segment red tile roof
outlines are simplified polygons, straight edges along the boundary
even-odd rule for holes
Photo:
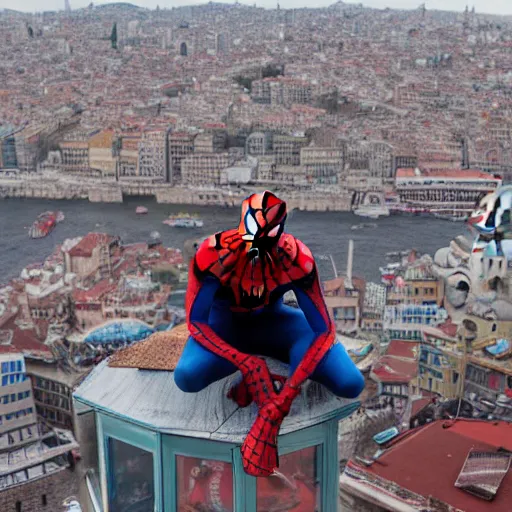
[[[391,340],[385,355],[401,358],[405,358],[414,360],[417,359],[418,353],[418,342],[414,342],[398,340]]]
[[[12,330],[13,335],[12,340],[10,345],[4,345],[0,346],[0,353],[5,353],[18,352],[37,355],[38,354],[44,355],[47,357],[52,355],[50,348],[43,342],[47,332],[47,324],[39,323],[40,333],[39,337],[33,329],[21,329],[15,322],[15,318],[12,318],[3,325],[3,329],[7,329]]]
[[[85,235],[80,242],[71,248],[68,252],[70,256],[75,257],[89,257],[92,255],[94,248],[98,247],[99,245],[106,244],[112,241],[115,237],[102,233],[90,233]]]
[[[433,402],[433,399],[430,397],[423,397],[412,401],[411,406],[411,419]]]
[[[417,375],[418,367],[417,361],[413,360],[409,361],[387,356],[383,356],[374,366],[371,373],[381,382],[386,383],[398,383],[407,384]]]
[[[477,420],[458,420],[454,422],[438,421],[405,433],[391,442],[387,450],[379,459],[380,463],[374,464],[364,470],[396,483],[406,489],[426,497],[432,496],[465,512],[510,512],[512,500],[512,470],[506,475],[494,501],[485,501],[453,486],[470,450],[495,451],[501,447],[512,452],[512,424],[499,421],[489,422]]]
[[[109,282],[110,281],[105,279],[100,281],[91,288],[87,290],[75,289],[73,291],[73,300],[78,303],[89,302],[93,302],[99,300],[102,296],[111,291],[115,289],[117,285]]]
[[[458,329],[457,325],[451,322],[451,320],[448,320],[442,324],[438,325],[437,328],[441,330],[444,334],[453,338],[455,338],[457,334]]]

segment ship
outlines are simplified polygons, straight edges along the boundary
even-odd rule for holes
[[[483,197],[499,188],[502,183],[502,178],[479,170],[469,169],[431,169],[409,168],[398,168],[396,172],[396,190],[401,204],[406,205],[402,210],[407,213],[418,213],[429,212],[439,218],[459,221],[471,214],[476,203]]]
[[[52,232],[56,225],[64,220],[64,214],[59,211],[49,211],[40,214],[30,228],[28,233],[30,237],[34,239],[39,238],[45,237]]]
[[[351,230],[357,230],[365,228],[376,228],[378,227],[376,223],[360,223],[362,224],[353,225],[351,226]]]
[[[381,216],[389,216],[390,212],[387,206],[381,203],[376,202],[374,203],[368,203],[359,205],[356,209],[352,210],[354,214],[359,216],[373,219],[377,219]]]
[[[204,224],[202,220],[197,215],[193,215],[180,213],[177,215],[171,215],[162,222],[167,225],[172,227],[185,228],[201,228]]]
[[[148,213],[148,209],[146,207],[142,206],[138,206],[136,209],[136,214],[143,215],[141,214],[146,214]]]

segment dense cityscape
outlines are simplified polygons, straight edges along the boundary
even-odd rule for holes
[[[510,511],[512,440],[512,47],[512,17],[482,14],[469,6],[463,12],[431,11],[423,4],[414,10],[372,9],[339,1],[324,9],[265,9],[236,2],[149,10],[128,3],[94,4],[79,10],[66,0],[62,11],[26,13],[0,8],[0,199],[8,205],[15,201],[38,201],[49,206],[27,225],[20,253],[44,240],[54,243],[51,252],[41,249],[31,264],[5,265],[0,280],[0,511],[5,512],[253,512]],[[310,228],[326,309],[338,338],[365,379],[364,391],[356,398],[340,398],[309,380],[283,424],[279,437],[279,467],[271,476],[250,478],[239,450],[258,410],[226,398],[231,376],[195,393],[183,393],[173,378],[192,326],[184,292],[198,271],[190,265],[220,210],[239,208],[246,197],[269,190],[285,200],[288,212],[301,211],[301,238],[307,238],[308,212],[349,220],[351,236],[323,242],[317,227]],[[120,228],[61,236],[74,206],[87,201],[98,205],[138,201],[126,223],[146,223],[146,238],[124,241]],[[410,244],[387,253],[373,275],[357,275],[357,260],[366,258],[358,243],[379,246],[379,237],[393,237],[412,217],[419,230],[408,227]],[[157,232],[147,220],[160,203],[175,209]],[[420,227],[432,222],[435,250],[426,254]],[[284,296],[285,305],[303,310],[304,299],[290,290]],[[396,222],[384,233],[381,222],[388,217]],[[270,360],[273,378],[284,370]],[[188,234],[161,237],[163,230]],[[220,234],[210,245],[221,251]],[[10,243],[0,228],[2,246]]]

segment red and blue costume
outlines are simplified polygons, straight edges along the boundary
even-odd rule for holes
[[[245,472],[257,476],[268,476],[278,465],[276,442],[280,426],[301,386],[309,377],[324,385],[336,395],[348,398],[357,398],[364,386],[364,379],[336,337],[335,327],[325,304],[314,258],[304,243],[283,231],[287,213],[285,203],[269,191],[251,196],[243,202],[241,222],[238,228],[214,234],[200,245],[190,267],[186,304],[187,319],[190,335],[174,374],[176,385],[185,392],[196,392],[240,369],[243,380],[230,391],[230,397],[243,407],[255,402],[259,409],[258,416],[241,448]],[[290,365],[290,374],[287,379],[270,373],[264,359],[258,356],[273,357]],[[300,308],[294,308],[283,304],[283,295],[290,290],[295,293]]]

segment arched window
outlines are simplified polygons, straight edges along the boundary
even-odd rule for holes
[[[188,51],[186,42],[182,42],[180,45],[180,55],[182,56],[186,56],[188,55]]]

